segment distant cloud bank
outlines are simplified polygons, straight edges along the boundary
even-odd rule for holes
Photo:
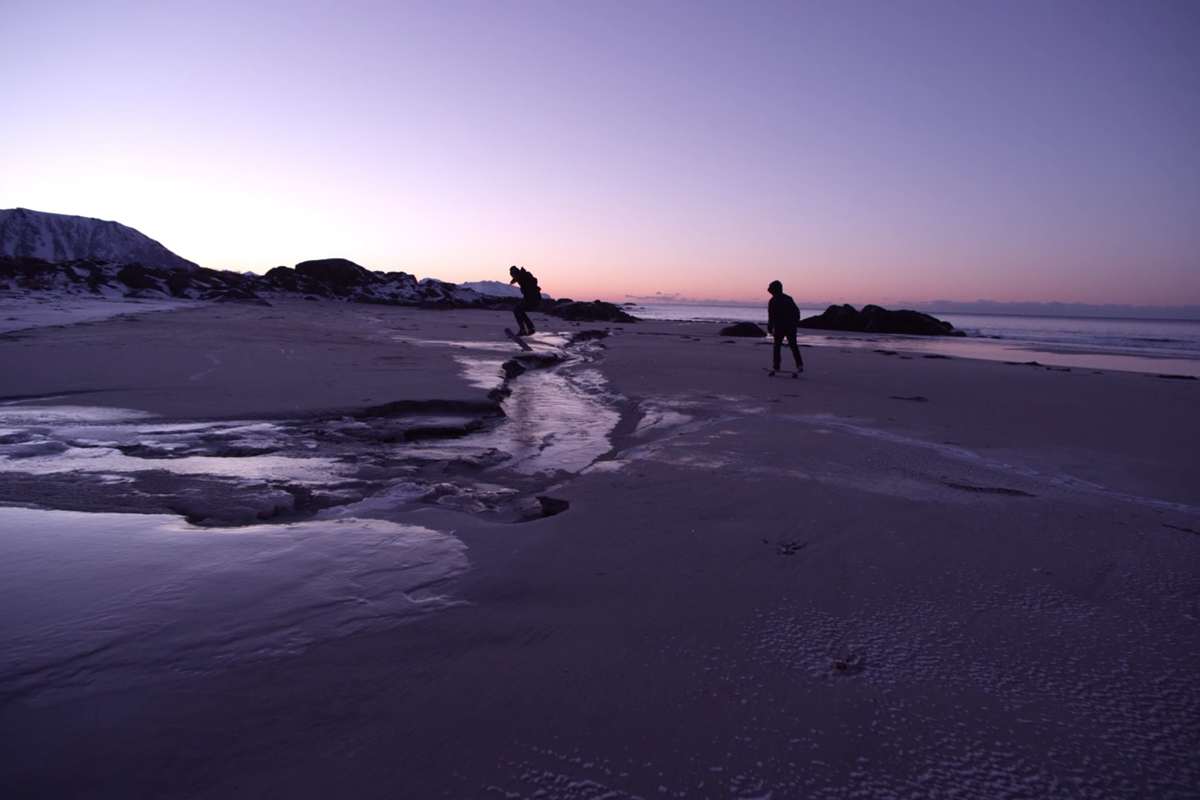
[[[677,293],[663,293],[659,292],[652,295],[639,295],[625,294],[626,300],[637,302],[671,302],[686,303],[709,302],[718,302],[716,301],[701,301],[685,298]]]
[[[1086,317],[1152,319],[1200,320],[1200,305],[1165,306],[1161,305],[1099,304],[1049,302],[1001,302],[982,300],[967,302],[936,300],[927,302],[903,303],[899,305],[931,313],[954,313],[1023,316]]]

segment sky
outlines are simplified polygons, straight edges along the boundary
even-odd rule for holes
[[[370,268],[454,281],[506,279],[510,263],[528,267],[551,296],[618,301],[636,295],[758,301],[775,278],[799,301],[897,304],[939,299],[1185,305],[1200,298],[1200,3],[1050,0],[835,2],[426,2],[0,0],[0,69],[6,77],[0,121],[0,206],[117,220],[208,268],[260,271],[309,259],[342,256]]]

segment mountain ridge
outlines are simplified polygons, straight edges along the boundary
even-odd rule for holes
[[[0,255],[18,258],[34,258],[53,263],[80,260],[91,260],[135,263],[172,270],[195,271],[200,266],[179,256],[157,241],[130,227],[117,222],[93,218],[36,211],[20,208],[0,210]]]

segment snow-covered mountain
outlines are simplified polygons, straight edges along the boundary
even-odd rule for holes
[[[520,287],[503,282],[492,280],[484,280],[459,283],[460,288],[472,290],[484,296],[495,297],[518,298],[522,296]]]
[[[61,262],[79,260],[102,261],[123,264],[134,263],[171,270],[196,271],[197,265],[173,253],[161,244],[136,230],[113,221],[36,211],[19,208],[0,211],[0,255],[22,258],[35,258],[50,262]]]

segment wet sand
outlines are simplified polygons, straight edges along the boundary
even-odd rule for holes
[[[452,350],[428,350],[399,338],[409,334],[422,339],[463,338],[477,318],[458,312],[417,314],[414,310],[334,303],[279,300],[270,307],[241,303],[218,304],[166,313],[129,315],[110,320],[11,332],[2,338],[5,375],[2,399],[20,395],[56,397],[52,403],[140,409],[170,419],[305,416],[354,411],[395,401],[487,402],[486,392],[470,386],[454,367]],[[492,324],[481,335],[493,339],[503,330]]]
[[[453,466],[462,449],[356,491],[383,496],[386,480],[431,481],[434,470],[484,504],[398,501],[355,506],[364,518],[426,529],[464,542],[469,569],[436,585],[445,606],[399,625],[372,627],[231,663],[153,663],[117,679],[96,668],[84,679],[8,684],[0,698],[0,788],[9,796],[188,797],[917,797],[1195,797],[1200,783],[1200,692],[1194,679],[1200,663],[1200,385],[1138,374],[893,355],[834,347],[805,348],[802,377],[767,377],[768,345],[716,336],[717,324],[574,325],[536,316],[540,331],[610,330],[595,351],[559,369],[601,397],[593,421],[609,439],[591,467],[537,472],[536,452],[556,453],[556,439],[512,399],[550,373],[535,370],[510,380],[506,414],[524,419],[527,457]],[[300,302],[267,308],[226,306],[40,330],[0,339],[3,395],[24,405],[83,405],[142,410],[176,421],[297,418],[327,420],[403,401],[481,410],[496,399],[455,357],[502,359],[516,350],[500,333],[512,316],[487,312],[437,312]],[[496,509],[479,487],[497,484],[523,499],[546,495],[570,503],[565,512],[529,521]],[[360,459],[383,448],[380,439],[360,439]],[[474,434],[503,445],[492,426]]]

